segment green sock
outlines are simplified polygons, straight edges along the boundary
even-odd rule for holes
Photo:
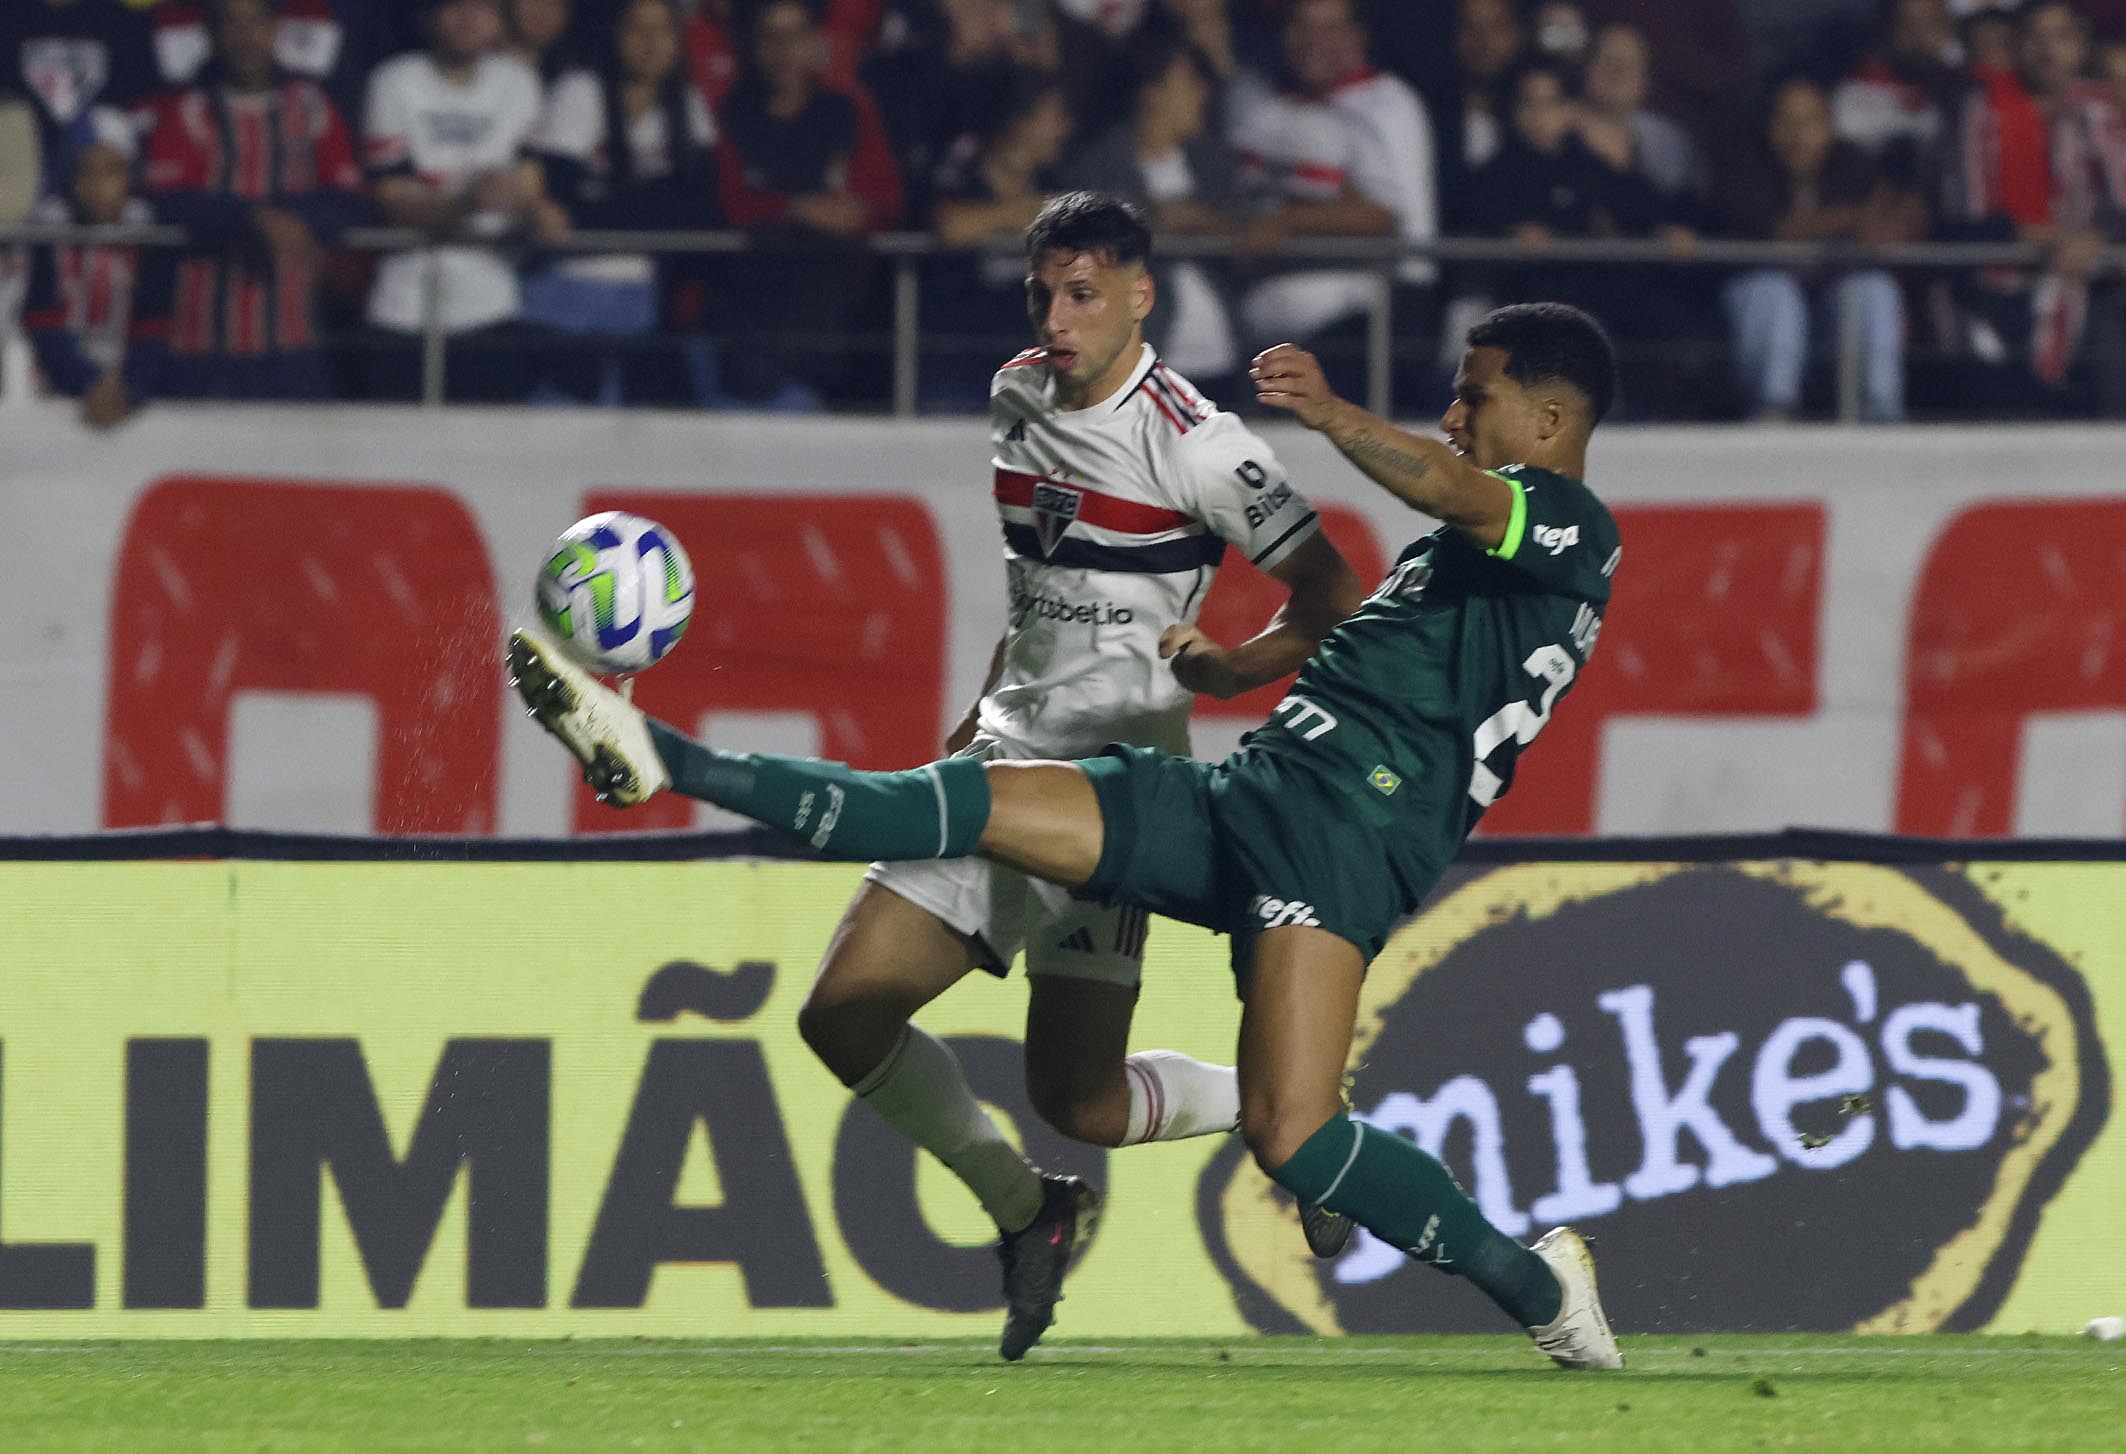
[[[915,770],[887,773],[858,771],[840,763],[766,755],[725,753],[695,742],[653,718],[648,723],[653,742],[679,793],[718,804],[797,837],[822,858],[846,861],[898,860],[960,857],[973,853],[989,817],[990,797],[983,763],[969,759],[947,759]]]
[[[1302,1199],[1348,1215],[1386,1242],[1447,1272],[1466,1277],[1523,1326],[1537,1327],[1556,1319],[1563,1298],[1555,1278],[1540,1258],[1491,1226],[1441,1162],[1405,1139],[1338,1115],[1319,1128],[1288,1161],[1271,1172],[1272,1179]]]

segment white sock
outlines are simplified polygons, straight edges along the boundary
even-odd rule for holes
[[[1236,1071],[1231,1067],[1206,1064],[1174,1051],[1154,1050],[1130,1055],[1125,1059],[1125,1075],[1130,1097],[1129,1117],[1122,1145],[1187,1138],[1234,1131],[1239,1114]]]
[[[1018,1231],[1031,1224],[1040,1209],[1044,1189],[1038,1172],[1005,1137],[974,1096],[955,1057],[944,1044],[911,1024],[878,1066],[852,1089],[900,1133],[938,1158],[965,1183],[1004,1232]]]

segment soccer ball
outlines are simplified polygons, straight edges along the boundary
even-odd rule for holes
[[[563,651],[587,669],[611,676],[640,671],[661,659],[680,638],[688,626],[694,602],[694,578],[689,559],[671,532],[647,518],[612,510],[583,519],[564,532],[540,570],[536,584],[536,603],[541,621]]]

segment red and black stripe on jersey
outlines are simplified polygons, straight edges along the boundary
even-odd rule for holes
[[[297,207],[321,193],[357,194],[362,180],[344,124],[320,88],[306,81],[283,82],[256,104],[235,104],[218,88],[199,87],[164,100],[154,110],[146,171],[149,185],[168,199],[166,210],[179,219],[188,199]],[[312,304],[316,279],[312,270],[275,267],[248,251],[237,256],[224,252],[189,257],[178,270],[172,343],[176,352],[254,357],[315,347],[318,339]]]
[[[1210,418],[1216,408],[1198,395],[1160,361],[1155,360],[1136,385],[1118,403],[1117,408],[1141,392],[1179,433],[1186,434],[1198,424]]]
[[[1097,542],[1066,531],[1045,551],[1039,531],[1032,525],[1005,516],[1000,523],[1009,553],[1027,561],[1057,566],[1147,574],[1179,573],[1219,565],[1226,547],[1224,540],[1181,512],[1111,494],[1068,481],[1001,468],[995,469],[993,494],[999,506],[1033,509],[1037,487],[1046,484],[1070,491],[1079,498],[1073,521],[1112,533],[1159,537],[1195,525],[1197,532],[1138,544]]]

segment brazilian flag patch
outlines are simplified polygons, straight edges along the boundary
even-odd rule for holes
[[[1397,774],[1384,765],[1376,765],[1369,775],[1368,780],[1370,786],[1384,795],[1392,795],[1399,787],[1402,780]]]

